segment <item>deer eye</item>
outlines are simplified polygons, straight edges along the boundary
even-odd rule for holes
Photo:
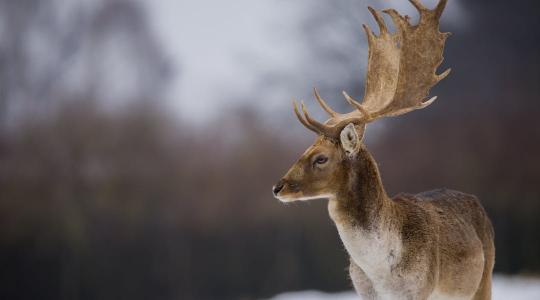
[[[320,165],[326,163],[328,161],[328,157],[324,156],[325,155],[322,155],[318,156],[314,161],[315,166],[316,164]]]

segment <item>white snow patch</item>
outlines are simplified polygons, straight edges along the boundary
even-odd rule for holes
[[[540,299],[540,278],[517,276],[495,275],[493,280],[492,297],[493,300],[504,300],[508,299],[517,300],[535,300]],[[354,291],[334,293],[326,293],[318,291],[300,291],[298,292],[290,292],[282,293],[270,299],[273,300],[345,300],[360,299]]]
[[[360,298],[353,292],[328,293],[316,291],[300,291],[298,292],[289,292],[278,295],[270,299],[273,300],[322,300],[338,299],[341,300],[357,300]]]
[[[495,276],[494,275],[492,292],[493,294],[493,300],[513,299],[518,300],[527,300],[540,299],[540,278],[527,277],[513,276],[508,276],[499,275]]]

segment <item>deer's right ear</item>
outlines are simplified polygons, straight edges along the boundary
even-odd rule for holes
[[[349,123],[340,133],[340,139],[341,145],[348,157],[354,157],[358,152],[360,148],[364,130],[364,126],[358,131],[353,123]]]

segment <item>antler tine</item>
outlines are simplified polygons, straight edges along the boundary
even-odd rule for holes
[[[424,6],[417,0],[409,0],[409,2],[420,12],[429,10]]]
[[[438,20],[441,16],[443,11],[444,10],[447,3],[447,0],[440,0],[436,7],[434,11],[435,12],[435,16]]]
[[[422,103],[418,106],[418,109],[421,109],[426,107],[434,102],[437,98],[437,96],[435,96],[426,101]]]
[[[305,106],[303,100],[301,103],[301,107],[305,117],[306,121],[314,128],[316,132],[325,136],[332,137],[334,136],[334,131],[333,133],[332,127],[325,125],[317,121],[310,116]]]
[[[371,45],[373,41],[374,37],[374,34],[369,26],[365,24],[362,24],[362,26],[365,32],[368,39],[368,44]]]
[[[339,114],[337,113],[329,107],[321,97],[316,88],[314,87],[313,89],[316,99],[320,105],[330,116],[335,117]]]
[[[393,112],[387,114],[386,116],[389,116],[393,117],[401,115],[415,110],[424,108],[428,106],[434,102],[437,98],[437,96],[434,96],[428,100],[419,104],[418,106],[406,108]]]
[[[363,114],[366,120],[368,120],[370,119],[370,115],[368,111],[357,101],[350,96],[344,91],[342,91],[342,93],[349,104],[353,106]]]
[[[299,112],[296,100],[293,99],[293,102],[294,112],[300,122],[308,129],[318,134],[320,133],[320,132],[310,125]]]
[[[447,69],[442,73],[438,75],[436,75],[436,78],[437,82],[440,81],[445,78],[449,75],[452,69],[450,68]]]
[[[371,6],[368,6],[368,9],[371,13],[379,26],[381,35],[384,34],[388,33],[388,30],[386,25],[384,19],[377,10],[373,9]]]
[[[382,11],[389,15],[392,19],[395,25],[401,30],[403,30],[408,24],[409,26],[409,18],[401,15],[394,9],[386,9]]]

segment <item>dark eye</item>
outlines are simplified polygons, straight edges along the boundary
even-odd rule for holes
[[[314,164],[323,164],[327,162],[328,161],[328,157],[327,157],[323,155],[319,156],[315,159]]]

